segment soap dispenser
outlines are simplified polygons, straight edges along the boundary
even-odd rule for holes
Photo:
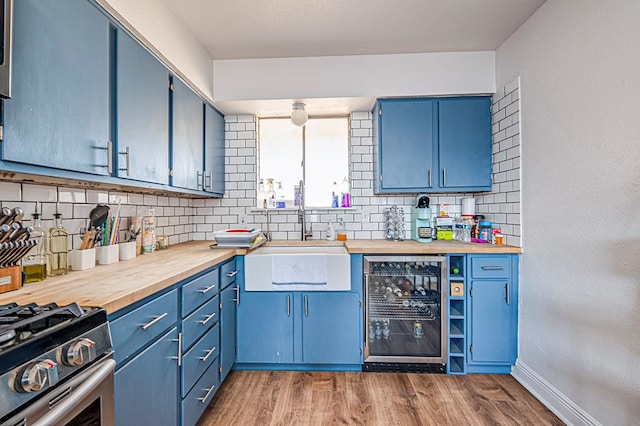
[[[328,225],[326,234],[326,238],[328,241],[332,241],[335,240],[336,236],[335,234],[335,230],[332,222],[330,221]]]

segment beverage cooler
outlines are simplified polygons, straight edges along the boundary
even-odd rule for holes
[[[365,347],[364,371],[422,371],[445,372],[446,366],[446,295],[447,269],[446,256],[364,256],[366,334]]]

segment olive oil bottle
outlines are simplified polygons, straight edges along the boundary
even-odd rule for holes
[[[47,261],[47,276],[55,276],[67,274],[68,269],[68,237],[68,232],[62,225],[62,215],[57,212],[54,215],[55,223],[54,227],[50,228],[47,233],[46,245]]]
[[[32,214],[33,220],[33,230],[30,239],[34,239],[38,241],[37,243],[22,260],[22,268],[25,275],[24,283],[38,282],[44,280],[46,276],[45,234],[44,230],[41,223],[41,215],[37,210],[37,204],[36,206],[36,211]]]

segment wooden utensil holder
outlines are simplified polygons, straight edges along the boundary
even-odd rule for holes
[[[0,293],[3,293],[18,289],[22,286],[22,271],[20,266],[12,266],[8,267],[0,268]]]

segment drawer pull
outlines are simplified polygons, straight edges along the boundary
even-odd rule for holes
[[[509,283],[507,283],[505,284],[506,298],[506,304],[509,305],[510,305],[510,288]]]
[[[150,327],[164,318],[169,314],[166,312],[158,316],[154,317],[154,319],[149,322],[145,324],[140,325],[140,327],[142,330],[146,330]]]
[[[206,315],[204,320],[198,321],[203,325],[204,325],[209,321],[216,316],[216,314],[215,312],[208,315]]]
[[[214,389],[215,389],[215,385],[213,385],[209,388],[207,389],[203,389],[207,392],[206,393],[203,398],[198,398],[199,401],[203,404],[205,404],[207,399],[209,398],[209,396]]]
[[[235,277],[233,276],[237,275],[238,271],[236,270],[233,271],[226,274],[227,277]]]
[[[217,347],[214,347],[206,351],[206,355],[202,357],[198,357],[201,361],[206,362],[206,361],[211,354],[215,352],[216,348]]]
[[[504,270],[504,267],[502,266],[481,266],[482,270],[489,271],[500,271]]]
[[[200,293],[204,294],[211,290],[216,288],[217,286],[217,284],[215,284],[210,286],[199,290]]]

